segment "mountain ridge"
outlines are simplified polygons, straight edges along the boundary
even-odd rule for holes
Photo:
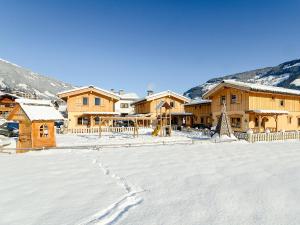
[[[300,90],[300,59],[296,59],[294,60],[287,61],[276,66],[260,68],[243,72],[218,77],[210,79],[206,82],[190,89],[185,92],[184,91],[184,95],[193,99],[196,98],[201,98],[204,93],[212,88],[216,85],[223,80],[227,79],[231,79],[239,81],[269,85]]]
[[[5,91],[10,92],[17,91],[29,94],[34,95],[39,98],[52,99],[57,99],[56,95],[58,92],[73,88],[74,86],[70,84],[38,73],[33,72],[30,70],[18,65],[8,61],[0,58],[0,88]]]

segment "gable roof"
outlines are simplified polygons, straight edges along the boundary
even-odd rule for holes
[[[120,96],[119,95],[114,93],[115,92],[108,91],[104,89],[91,85],[89,86],[85,86],[72,89],[65,91],[60,92],[56,95],[60,98],[64,98],[68,96],[71,96],[77,94],[77,92],[94,91],[99,93],[113,98],[119,100],[120,98]]]
[[[135,93],[132,92],[132,93],[119,94],[121,100],[135,100],[139,99],[139,96]]]
[[[50,120],[61,120],[64,118],[63,117],[59,111],[55,109],[55,108],[51,103],[51,101],[43,100],[38,100],[20,99],[15,100],[18,102],[20,107],[26,115],[30,121],[43,120],[45,121]],[[12,118],[13,115],[8,116]]]
[[[18,99],[19,97],[10,93],[8,93],[0,91],[0,98],[7,96],[11,97],[13,99]]]
[[[180,99],[185,102],[189,102],[190,100],[190,99],[184,96],[169,90],[165,91],[154,94],[147,96],[132,103],[132,104],[136,104],[144,101],[149,101],[153,100],[167,96],[172,96],[177,98]]]
[[[233,80],[223,80],[223,81],[213,88],[205,93],[204,92],[203,98],[207,98],[224,86],[231,87],[238,89],[247,90],[245,91],[262,92],[273,93],[289,95],[299,95],[300,97],[300,91],[298,90],[291,89],[273,86],[259,84],[253,83],[249,83]]]

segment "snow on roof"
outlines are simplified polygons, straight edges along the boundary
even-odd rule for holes
[[[135,93],[126,93],[124,94],[119,94],[120,98],[123,99],[139,99],[139,96]]]
[[[7,95],[17,99],[18,97],[19,99],[19,97],[13,94],[0,91],[0,96],[3,96]]]
[[[247,83],[239,81],[233,80],[225,80],[221,82],[225,84],[230,84],[246,88],[248,88],[255,91],[272,92],[284,94],[300,95],[300,91],[298,90],[291,89],[287,88],[278,87],[267,85],[251,83]]]
[[[289,112],[284,110],[249,110],[249,112],[253,112],[259,114],[289,114]]]
[[[51,103],[51,101],[43,100],[20,99],[19,99],[17,99],[17,101],[24,112],[31,121],[40,120],[61,120],[64,118],[63,117],[59,111],[55,109],[55,108]]]
[[[120,99],[120,96],[119,95],[115,93],[101,88],[91,85],[87,86],[84,86],[76,88],[75,88],[68,90],[57,93],[59,94],[56,95],[60,95],[70,93],[76,91],[78,91],[91,88],[98,90],[98,91],[103,92],[107,94],[115,97],[116,99]]]
[[[148,101],[162,97],[170,95],[174,96],[187,102],[191,101],[190,100],[190,99],[184,96],[169,90],[161,92],[154,94],[150,95],[140,99],[132,103],[133,104],[143,101]]]
[[[187,106],[192,105],[197,105],[211,103],[212,101],[213,100],[200,99],[197,99],[193,100],[189,103],[184,104]]]

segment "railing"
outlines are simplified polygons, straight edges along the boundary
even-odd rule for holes
[[[298,139],[300,139],[300,131],[290,131],[288,132],[284,132],[266,133],[260,133],[246,134],[247,136],[246,140],[252,143],[255,142],[265,141],[265,142],[281,140]]]
[[[243,132],[234,132],[234,134],[236,137],[236,138],[244,140],[248,140],[248,136],[249,136],[247,133]]]
[[[79,128],[65,129],[66,133],[77,134],[99,134],[100,132],[100,128],[98,127],[92,127],[90,128]],[[110,132],[115,133],[130,132],[134,132],[135,127],[101,127],[101,132],[104,133]],[[149,127],[138,127],[138,129],[144,129],[148,128],[149,130]]]

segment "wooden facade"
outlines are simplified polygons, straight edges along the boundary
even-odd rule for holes
[[[13,95],[6,93],[0,93],[0,117],[5,118],[6,118],[11,111],[12,111],[16,104],[15,99],[16,101],[17,97]]]
[[[57,94],[59,95],[57,96],[67,102],[68,125],[68,129],[99,126],[100,117],[104,117],[116,115],[118,114],[115,111],[115,104],[119,99],[118,95],[108,91],[98,88],[92,86],[86,87],[71,90]]]
[[[191,113],[192,115],[193,116],[187,117],[186,125],[190,127],[194,127],[209,128],[212,126],[212,118],[211,105],[211,101],[209,100],[201,100],[186,104],[185,103],[184,108],[186,113]]]
[[[19,136],[17,144],[17,148],[22,152],[22,150],[40,148],[55,147],[56,145],[54,119],[43,119],[33,120],[28,114],[22,107],[22,104],[17,104],[11,113],[9,114],[8,119],[20,122],[19,123]],[[49,107],[49,110],[55,110],[54,107],[52,108]],[[62,116],[58,116],[57,119],[62,119]]]
[[[179,113],[184,112],[184,104],[190,101],[189,100],[189,99],[183,96],[170,91],[165,91],[167,92],[163,92],[151,95],[148,96],[143,99],[133,103],[133,105],[135,108],[135,114],[143,114],[154,117],[157,117],[160,112],[158,112],[157,107],[161,102],[165,102],[167,103],[172,107],[171,112],[174,113]]]
[[[289,89],[279,88],[275,87],[274,90],[270,89],[267,85],[265,91],[263,85],[258,86],[258,88],[252,84],[244,84],[241,82],[229,82],[223,81],[223,82],[204,95],[203,96],[212,100],[211,108],[213,125],[215,126],[221,113],[222,103],[225,102],[228,115],[230,118],[231,124],[234,131],[239,131],[244,132],[251,128],[255,132],[263,132],[268,129],[272,132],[282,130],[287,131],[296,130],[300,130],[300,90],[299,94],[293,90],[289,93]]]

